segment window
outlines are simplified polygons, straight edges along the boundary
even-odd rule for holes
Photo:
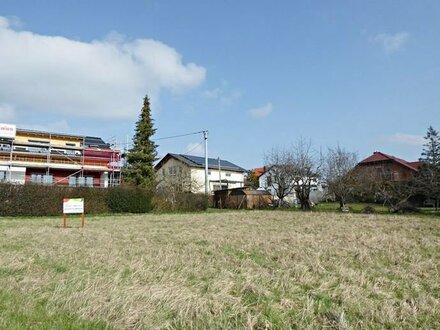
[[[213,191],[221,190],[224,189],[228,189],[228,185],[226,184],[222,184],[220,187],[220,184],[213,184]]]
[[[383,173],[382,167],[378,166],[380,167],[377,167],[375,168],[377,177],[382,177]]]
[[[171,166],[173,167],[169,167],[169,175],[176,175],[177,173],[177,167],[175,166]]]
[[[34,153],[47,153],[47,150],[49,149],[45,148],[33,147],[29,147],[28,150],[29,152]]]
[[[73,186],[74,187],[76,186],[81,187],[85,186],[86,187],[93,187],[94,185],[94,178],[90,176],[84,177],[78,176],[70,176],[69,179],[69,186]]]
[[[10,145],[6,144],[0,144],[0,150],[5,150],[10,151],[11,147]]]
[[[390,168],[386,167],[385,167],[383,171],[384,173],[383,172],[384,179],[389,180],[393,179],[392,178],[392,172]]]
[[[49,144],[49,141],[39,140],[32,139],[28,139],[28,142],[33,143]]]
[[[269,175],[266,180],[266,185],[267,187],[272,186],[272,179]]]
[[[66,146],[70,146],[74,147],[77,145],[74,143],[70,143],[66,142],[65,144]]]
[[[23,168],[12,168],[12,170],[10,171],[8,170],[4,171],[4,181],[16,183],[23,184],[25,183],[26,177],[25,172]],[[0,177],[1,179],[1,175],[0,173]]]
[[[231,177],[231,173],[226,173],[226,175],[225,173],[226,177]]]
[[[32,174],[31,173],[30,182],[36,184],[41,184],[52,185],[54,181],[53,179],[53,175],[35,174],[36,173]]]

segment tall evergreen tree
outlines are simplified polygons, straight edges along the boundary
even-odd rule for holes
[[[434,201],[436,210],[440,204],[440,137],[437,131],[431,126],[430,126],[425,137],[426,142],[420,160],[422,160],[423,164],[414,179],[415,186],[416,186],[419,193],[429,199]]]
[[[133,147],[128,152],[126,156],[127,166],[124,175],[126,182],[136,185],[148,186],[154,182],[155,173],[154,164],[157,154],[157,145],[150,138],[155,134],[156,130],[153,126],[153,120],[151,117],[150,102],[148,96],[145,96],[141,113],[137,122],[133,139]]]
[[[421,160],[428,164],[436,166],[440,166],[440,137],[438,132],[431,126],[427,130],[427,135],[424,137],[427,142],[424,145],[424,147]]]

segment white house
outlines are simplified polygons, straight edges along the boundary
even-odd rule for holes
[[[266,190],[272,195],[275,200],[277,200],[276,192],[277,184],[271,181],[270,169],[269,169],[259,176],[259,189]],[[315,203],[319,202],[324,199],[326,192],[325,184],[318,180],[312,180],[311,188],[310,193],[310,200]],[[299,202],[296,196],[295,190],[292,190],[284,199],[285,202],[291,205],[297,205]]]
[[[195,192],[205,192],[205,158],[203,157],[189,155],[169,153],[159,161],[155,167],[157,179],[160,185],[166,182],[174,181],[175,184],[180,184],[183,188],[183,190]],[[244,177],[245,169],[228,161],[220,159],[208,158],[208,172],[209,188],[210,192],[221,189],[239,188],[244,186]]]

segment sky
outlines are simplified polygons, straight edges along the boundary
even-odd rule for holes
[[[316,152],[339,145],[349,151],[356,152],[360,160],[377,150],[411,161],[419,159],[427,128],[431,125],[440,131],[440,0],[373,0],[269,1],[135,0],[127,1],[105,0],[0,0],[0,122],[16,124],[20,128],[24,128],[101,137],[122,149],[131,141],[145,94],[151,98],[159,158],[169,152],[198,155],[204,154],[203,134],[199,133],[171,139],[162,138],[208,130],[209,157],[225,159],[247,169],[264,165],[264,155],[273,147],[289,147],[301,138],[310,140]]]

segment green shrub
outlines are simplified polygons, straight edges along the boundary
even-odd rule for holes
[[[203,194],[196,194],[179,192],[174,194],[169,192],[161,191],[154,193],[152,188],[144,188],[132,186],[111,187],[106,189],[82,187],[70,187],[35,185],[22,185],[0,184],[0,216],[54,216],[63,214],[63,198],[84,198],[85,214],[120,213],[144,213],[152,211],[154,206],[155,212],[190,212],[203,211],[208,208],[208,198]]]
[[[207,210],[208,206],[208,197],[204,194],[182,193],[176,194],[176,203],[175,210],[178,211],[189,212]]]
[[[150,189],[135,187],[119,187],[104,189],[98,188],[76,187],[45,186],[43,185],[22,185],[0,184],[0,216],[45,216],[60,215],[63,213],[62,208],[64,198],[84,198],[85,213],[90,214],[99,214],[113,212],[143,213],[151,211],[152,207],[152,194]]]
[[[154,194],[152,201],[153,209],[153,210],[158,213],[162,213],[167,212],[174,211],[174,207],[171,201],[164,196],[164,195],[158,193]]]
[[[207,210],[208,206],[208,197],[203,194],[198,194],[182,192],[178,192],[174,193],[169,191],[159,190],[155,195],[153,201],[154,211],[159,212],[190,212],[203,211]]]
[[[115,213],[144,213],[148,212],[152,210],[152,190],[149,188],[134,187],[131,186],[127,187],[115,187],[107,189],[107,204],[111,211]]]

